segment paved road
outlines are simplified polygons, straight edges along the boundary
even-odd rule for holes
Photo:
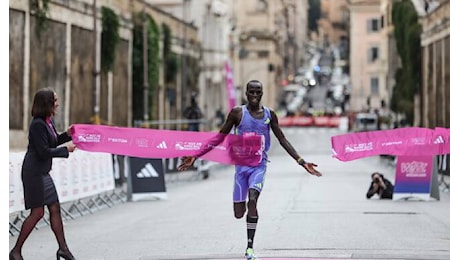
[[[388,201],[365,198],[372,171],[381,171],[389,180],[394,180],[394,169],[376,156],[344,163],[330,157],[330,136],[339,133],[334,130],[285,129],[285,133],[293,144],[308,161],[316,162],[325,176],[319,178],[306,174],[284,151],[274,138],[270,155],[270,163],[263,193],[259,202],[260,218],[254,244],[256,254],[263,259],[407,259],[445,260],[450,258],[450,193],[441,191],[441,201]],[[208,179],[173,185],[168,185],[168,199],[159,201],[127,202],[64,223],[69,246],[77,259],[92,260],[100,259],[115,260],[199,259],[243,259],[246,242],[246,225],[244,220],[234,220],[232,209],[232,189],[233,167],[223,167],[213,171]],[[25,259],[54,259],[57,246],[51,229],[46,226],[32,232],[22,252]],[[9,237],[9,248],[13,247],[16,237]]]

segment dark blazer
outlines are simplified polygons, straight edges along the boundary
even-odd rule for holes
[[[23,163],[21,175],[24,189],[24,196],[26,209],[42,206],[44,198],[43,196],[44,190],[42,175],[48,174],[52,166],[52,158],[57,157],[68,158],[69,153],[66,147],[61,147],[57,148],[57,146],[71,140],[67,133],[58,134],[53,124],[52,129],[49,127],[44,118],[35,117],[30,124],[28,138],[29,142]]]
[[[23,167],[28,169],[45,173],[49,172],[51,169],[53,157],[62,157],[67,158],[69,154],[66,147],[55,148],[59,145],[72,140],[66,133],[58,134],[53,125],[53,130],[49,127],[43,118],[34,118],[31,123],[28,136],[29,142],[26,155],[23,163]]]

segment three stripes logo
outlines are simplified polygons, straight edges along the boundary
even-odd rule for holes
[[[149,163],[147,164],[136,174],[137,178],[150,178],[159,177],[159,175],[158,173],[152,165],[153,164]]]
[[[443,140],[442,136],[439,136],[435,139],[434,144],[440,144],[444,143],[444,138]]]
[[[160,149],[167,149],[167,145],[165,141],[163,141],[156,146],[156,147]]]

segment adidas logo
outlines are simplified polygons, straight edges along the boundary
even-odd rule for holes
[[[152,165],[153,164],[150,163],[146,164],[144,168],[143,168],[136,174],[137,178],[146,178],[159,177],[159,175],[158,173]]]
[[[256,187],[260,189],[262,189],[262,183],[259,183],[255,184]]]
[[[165,141],[161,141],[163,142],[159,143],[156,147],[160,149],[167,149],[167,146]]]
[[[442,137],[443,136],[439,136],[435,139],[434,144],[440,144],[444,143],[444,141]]]

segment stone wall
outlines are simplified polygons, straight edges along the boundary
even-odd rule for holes
[[[421,95],[421,102],[420,111],[415,110],[420,114],[420,125],[423,127],[435,128],[433,127],[450,127],[450,1],[442,1],[438,7],[430,13],[420,19],[423,29],[421,39],[423,63],[422,70],[423,79]]]
[[[101,47],[94,48],[94,27],[93,0],[50,0],[48,15],[45,21],[46,29],[41,31],[39,38],[35,31],[37,20],[34,10],[30,10],[30,0],[9,1],[10,38],[10,65],[9,108],[10,127],[9,136],[10,150],[25,150],[27,143],[27,131],[31,119],[30,110],[34,94],[39,88],[50,87],[55,90],[59,98],[60,107],[55,119],[58,131],[65,131],[70,125],[78,123],[91,123],[94,119],[94,76],[99,75],[98,83],[100,87],[100,123],[121,126],[132,126],[131,54],[132,50],[132,13],[143,10],[144,6],[142,0],[97,0],[97,33],[96,41],[100,42],[101,22],[100,7],[106,6],[114,10],[121,20],[119,32],[121,40],[117,48],[114,67],[110,76],[105,73],[94,74],[99,70],[100,57],[95,65],[94,54],[99,55]],[[174,41],[173,51],[180,54],[186,52],[193,57],[199,57],[200,51],[197,28],[147,4],[145,11],[151,15],[159,26],[164,22],[171,27]],[[186,36],[191,45],[186,51],[180,48],[181,37],[184,26],[187,32]]]

